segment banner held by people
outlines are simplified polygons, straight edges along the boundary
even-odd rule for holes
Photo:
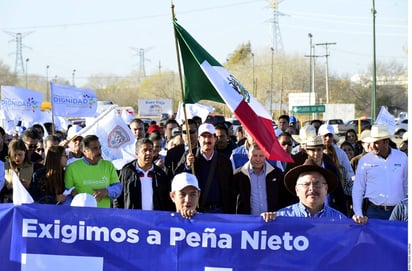
[[[185,82],[184,95],[183,99],[185,103],[195,103],[201,100],[207,100],[224,103],[234,112],[240,122],[248,131],[263,151],[268,159],[293,162],[291,156],[282,149],[275,135],[271,116],[266,110],[240,83],[236,78],[232,75],[216,60],[182,27],[174,20],[175,35],[178,41],[183,65]]]
[[[51,98],[52,112],[54,116],[73,117],[94,117],[96,112],[97,106],[97,98],[96,94],[94,90],[88,89],[75,88],[75,87],[56,84],[51,82]]]

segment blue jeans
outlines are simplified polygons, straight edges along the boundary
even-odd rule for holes
[[[368,218],[381,219],[388,220],[390,216],[392,211],[387,211],[383,209],[372,206],[368,206],[366,213],[366,215]]]

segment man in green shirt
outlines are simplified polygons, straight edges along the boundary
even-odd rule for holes
[[[93,195],[97,202],[97,207],[110,208],[110,198],[114,199],[118,197],[122,190],[122,186],[120,182],[115,168],[111,162],[106,160],[103,160],[101,154],[101,146],[98,137],[94,135],[89,135],[84,137],[81,143],[80,148],[83,154],[83,158],[72,163],[68,166],[65,175],[65,185],[67,189],[75,188],[75,192],[71,195],[78,193],[87,193]]]

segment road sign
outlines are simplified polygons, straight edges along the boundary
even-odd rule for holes
[[[297,106],[292,106],[292,112],[296,114],[303,114],[316,113],[320,113],[325,112],[325,105],[323,104],[320,104],[318,105]]]

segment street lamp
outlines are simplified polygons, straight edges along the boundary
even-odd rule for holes
[[[75,75],[76,69],[73,69],[72,76],[72,86],[75,87]]]
[[[46,90],[48,94],[49,92],[49,88],[48,75],[48,71],[50,67],[49,65],[46,65]]]
[[[309,79],[310,84],[309,91],[310,93],[312,89],[312,37],[313,37],[311,33],[308,33],[308,36],[310,40],[310,53],[309,57],[310,61],[310,65],[309,65],[310,67],[309,78],[310,80]]]
[[[25,86],[27,89],[28,85],[28,63],[30,59],[28,58],[26,58],[26,67],[25,82]]]

